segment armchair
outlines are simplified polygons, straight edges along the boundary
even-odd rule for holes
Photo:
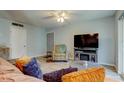
[[[56,45],[54,46],[53,55],[53,61],[62,61],[66,62],[67,60],[67,50],[66,45],[62,44],[58,45]]]

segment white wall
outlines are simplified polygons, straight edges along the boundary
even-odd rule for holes
[[[26,24],[24,24],[24,27],[27,32],[27,55],[30,56],[34,56],[32,57],[37,56],[41,56],[46,54],[46,32],[44,28],[42,28]],[[3,45],[10,47],[10,30],[11,22],[14,22],[9,20],[3,19],[0,18],[0,44]]]
[[[4,19],[0,19],[0,45],[10,46],[9,45],[9,21]]]
[[[69,52],[71,50],[75,47],[73,47],[74,43],[74,35],[78,34],[93,33],[99,33],[99,46],[98,57],[98,61],[100,64],[115,65],[115,38],[116,40],[115,35],[115,30],[114,26],[115,26],[114,22],[114,17],[108,17],[106,18],[105,18],[94,20],[82,22],[73,24],[74,25],[68,25],[64,27],[53,29],[55,30],[51,30],[49,31],[54,32],[55,36],[55,44],[66,44]]]

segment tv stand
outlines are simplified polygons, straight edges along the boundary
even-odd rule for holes
[[[83,49],[79,48],[74,48],[75,57],[75,61],[79,61],[83,60],[92,62],[96,63],[94,62],[98,62],[98,60],[97,57],[98,59],[97,54],[97,50],[99,49],[95,48],[81,48]]]

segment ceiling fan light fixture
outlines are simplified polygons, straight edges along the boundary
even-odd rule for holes
[[[64,18],[62,16],[61,21],[62,24],[64,22]]]
[[[57,22],[60,22],[60,18],[57,18]]]
[[[56,14],[57,18],[57,22],[60,22],[62,23],[66,20],[64,19],[68,19],[67,13],[63,11],[59,12],[58,12],[57,16]]]
[[[60,22],[62,23],[66,20],[62,17],[59,17],[58,19],[57,17],[57,22]]]

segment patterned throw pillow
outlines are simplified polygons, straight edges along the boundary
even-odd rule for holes
[[[30,62],[24,66],[24,73],[27,75],[33,76],[37,78],[42,79],[42,74],[39,64],[38,64],[36,59],[34,58],[32,58]]]

